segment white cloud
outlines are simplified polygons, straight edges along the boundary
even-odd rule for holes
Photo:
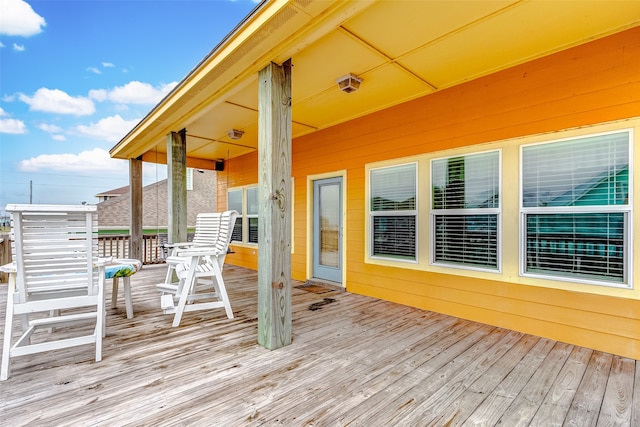
[[[36,13],[29,4],[22,0],[2,0],[0,3],[0,34],[11,36],[18,36],[29,37],[40,33],[46,25],[45,19]]]
[[[13,49],[16,51],[20,52],[25,51],[25,46],[23,45],[19,45],[16,43],[13,44]]]
[[[27,129],[25,124],[20,120],[8,118],[0,119],[0,133],[11,134],[23,134],[27,133]]]
[[[105,101],[107,98],[107,91],[103,89],[92,89],[94,90],[90,90],[88,95],[90,99],[92,99],[99,102]]]
[[[90,151],[84,151],[78,154],[43,154],[20,162],[19,169],[26,172],[34,172],[46,170],[70,172],[76,172],[80,171],[85,172],[89,171],[94,172],[122,172],[126,171],[127,163],[110,158],[109,154],[105,149],[96,148]]]
[[[121,140],[139,121],[139,119],[129,120],[130,121],[124,120],[120,115],[116,115],[99,120],[97,123],[91,123],[89,126],[81,125],[75,127],[75,131],[82,135],[105,140],[113,143]]]
[[[50,134],[53,140],[58,141],[66,141],[66,137],[62,134],[64,130],[60,127],[56,125],[52,125],[44,123],[38,126],[39,129]]]
[[[95,67],[88,67],[87,70],[88,71],[92,72],[96,74],[100,74],[102,73],[101,70]]]
[[[115,67],[115,64],[108,62],[102,62],[102,66],[105,68],[110,68]]]
[[[137,104],[141,105],[150,104],[156,104],[177,85],[177,81],[154,88],[151,84],[138,81],[132,81],[124,85],[116,87],[110,90],[93,90],[89,92],[89,97],[99,102],[107,100],[117,103],[124,104]]]
[[[3,117],[0,120],[0,133],[11,134],[22,134],[27,133],[27,128],[23,121],[15,119],[7,118],[11,115],[0,107],[0,117]]]
[[[5,46],[0,40],[0,48],[4,48]]]
[[[40,125],[39,124],[38,128],[48,133],[62,133],[62,128],[58,126],[44,123]]]
[[[30,106],[30,110],[62,114],[71,114],[79,116],[84,115],[89,115],[95,113],[95,107],[93,103],[89,98],[83,97],[72,97],[65,92],[58,89],[39,88],[31,98],[23,94],[19,94],[19,99]]]

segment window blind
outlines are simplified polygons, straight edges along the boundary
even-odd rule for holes
[[[540,144],[523,148],[523,207],[574,206],[603,206],[628,204],[629,172],[629,132],[622,132],[553,143]]]
[[[627,282],[628,248],[628,225],[631,209],[629,202],[629,151],[630,131],[624,131],[527,146],[522,148],[522,206],[525,234],[523,264],[525,273],[582,278],[598,281],[622,283]]]
[[[243,189],[238,189],[236,190],[229,190],[227,194],[227,204],[229,210],[236,210],[239,214],[235,222],[232,233],[231,239],[232,241],[241,242],[243,241],[242,237],[243,209]]]
[[[370,195],[371,237],[370,252],[372,256],[400,259],[415,260],[417,239],[416,224],[417,217],[416,204],[416,175],[416,163],[401,165],[370,170]]]
[[[459,264],[482,267],[498,268],[497,262],[498,244],[497,215],[435,215],[435,239],[434,262]]]
[[[371,195],[371,211],[377,211],[404,210],[414,210],[416,206],[416,164],[404,165],[372,170],[370,175],[371,179],[370,187]]]
[[[498,228],[500,209],[500,156],[498,151],[488,152],[433,160],[431,164],[432,208],[432,261],[435,263],[461,265],[495,270],[499,268],[499,232]]]
[[[531,214],[526,216],[527,253],[526,268],[528,272],[552,272],[562,275],[574,275],[584,277],[600,278],[606,280],[621,281],[624,276],[624,213],[619,213],[592,214],[553,214],[549,215]]]
[[[247,208],[248,230],[248,234],[247,241],[250,243],[258,243],[258,204],[257,187],[252,187],[246,189],[247,199]]]

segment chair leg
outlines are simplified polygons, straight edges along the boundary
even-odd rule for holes
[[[130,319],[134,317],[133,312],[132,300],[131,296],[130,277],[128,276],[123,278],[124,286],[124,292],[127,318]]]
[[[8,379],[10,372],[10,354],[13,329],[14,310],[13,301],[13,296],[15,289],[15,275],[11,274],[10,276],[7,297],[5,327],[3,345],[2,358],[0,372],[0,382]]]
[[[118,276],[113,278],[112,293],[111,308],[116,308],[117,306],[117,300],[119,284],[119,280]]]
[[[130,276],[123,277],[123,285],[127,318],[129,319],[133,318],[133,308],[132,303],[130,282],[130,278]],[[119,277],[113,277],[112,293],[111,308],[117,308],[117,300],[119,288]]]
[[[97,363],[102,360],[102,340],[106,335],[106,307],[104,291],[104,286],[105,282],[104,275],[104,270],[101,270],[100,273],[98,297],[96,319],[95,339],[96,349],[96,355],[95,359]]]
[[[228,318],[233,320],[234,316],[230,303],[220,268],[217,262],[212,263],[214,269],[215,279],[217,286],[217,291],[219,295],[219,299],[222,301]]]
[[[196,277],[196,268],[199,263],[200,256],[196,256],[192,258],[192,259],[181,290],[179,297],[178,305],[176,309],[174,319],[172,323],[172,327],[176,327],[179,326],[185,307],[188,297],[197,282]]]

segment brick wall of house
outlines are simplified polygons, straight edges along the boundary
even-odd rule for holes
[[[194,170],[193,177],[193,190],[187,191],[187,223],[189,227],[194,226],[197,213],[216,211],[216,172],[208,170],[201,174]],[[143,228],[167,228],[167,211],[168,207],[167,180],[162,181],[143,187]],[[98,210],[99,225],[101,229],[109,228],[124,229],[129,228],[129,204],[130,192],[97,204]]]

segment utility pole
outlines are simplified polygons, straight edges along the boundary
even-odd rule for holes
[[[32,180],[30,180],[30,191],[29,204],[32,204]]]

